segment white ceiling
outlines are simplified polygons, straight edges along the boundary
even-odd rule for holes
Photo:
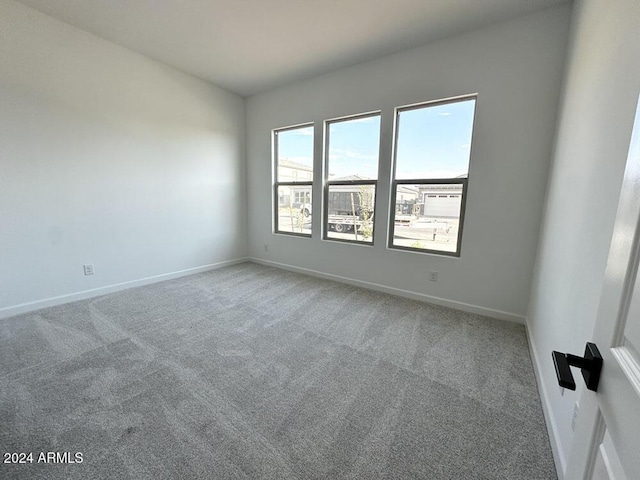
[[[459,33],[570,1],[568,0],[17,0],[22,3],[70,24],[244,96],[248,96],[280,85],[307,78]]]

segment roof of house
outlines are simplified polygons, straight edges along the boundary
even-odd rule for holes
[[[296,169],[306,171],[312,172],[313,171],[313,167],[309,165],[305,165],[305,164],[287,159],[278,159],[278,166],[280,167],[284,167]]]
[[[340,177],[332,177],[330,173],[330,177],[329,180],[332,181],[351,181],[376,180],[371,178],[359,175],[351,175]]]

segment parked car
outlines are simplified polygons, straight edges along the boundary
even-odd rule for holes
[[[300,213],[302,213],[305,217],[309,217],[311,215],[312,211],[312,205],[309,203],[305,203],[300,205]]]

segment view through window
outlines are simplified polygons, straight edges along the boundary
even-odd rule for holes
[[[274,230],[278,233],[285,233],[294,235],[311,236],[312,232],[311,222],[312,208],[313,162],[313,152],[314,130],[313,125],[304,125],[273,131],[273,137],[275,169],[274,202],[275,209]]]
[[[380,131],[380,113],[375,113],[326,122],[326,172],[324,222],[325,239],[373,244],[375,198],[378,174]]]
[[[459,256],[461,245],[476,97],[472,96],[397,109],[394,172],[392,184],[392,201],[389,246],[395,248]]]

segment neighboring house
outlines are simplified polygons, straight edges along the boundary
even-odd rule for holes
[[[278,163],[278,178],[279,182],[309,182],[313,181],[313,167],[297,162],[285,159],[281,159]],[[288,189],[282,189],[279,195],[278,203],[280,207],[289,206],[297,208],[301,205],[311,203],[311,186],[300,186],[298,187],[292,187]]]
[[[462,184],[431,184],[429,185],[421,185],[419,189],[418,198],[421,205],[418,215],[422,216],[437,217],[459,217],[462,198]]]
[[[454,184],[428,184],[418,185],[418,197],[417,202],[419,205],[414,209],[414,213],[419,216],[441,218],[459,218],[461,209],[463,188],[461,184],[452,183]],[[457,178],[466,178],[466,174],[455,177]]]
[[[396,193],[395,204],[396,214],[401,215],[413,215],[421,217],[450,218],[458,218],[460,214],[460,209],[462,201],[462,185],[458,184],[431,184],[414,186],[404,185],[399,185]]]
[[[397,188],[395,200],[396,210],[396,214],[401,215],[412,215],[415,207],[419,202],[419,189],[413,186],[399,184]]]

